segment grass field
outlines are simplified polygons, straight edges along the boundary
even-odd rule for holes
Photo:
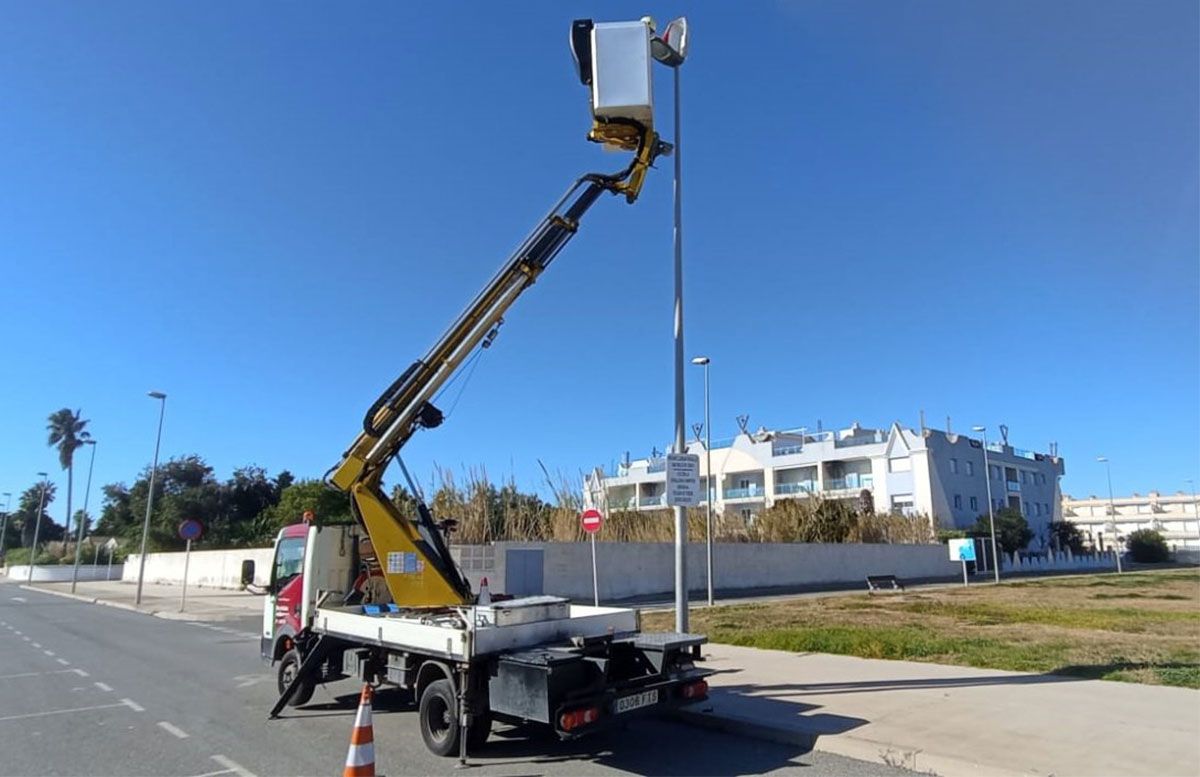
[[[1031,580],[1002,584],[917,591],[895,595],[850,595],[692,609],[690,631],[707,634],[712,642],[800,652],[825,652],[872,658],[899,659],[1145,683],[1200,688],[1200,570],[1173,570]],[[673,612],[645,613],[643,621],[646,630],[669,630],[673,625]]]

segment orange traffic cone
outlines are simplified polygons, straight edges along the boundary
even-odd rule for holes
[[[363,689],[342,777],[375,777],[375,763],[373,743],[372,702],[373,691],[368,683]]]

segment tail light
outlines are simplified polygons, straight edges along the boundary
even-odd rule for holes
[[[592,706],[592,707],[581,708],[564,712],[560,715],[559,720],[560,727],[565,731],[569,731],[598,721],[601,713],[599,707]]]
[[[708,683],[704,680],[699,680],[682,686],[681,691],[681,696],[686,699],[701,699],[707,696],[708,692]]]

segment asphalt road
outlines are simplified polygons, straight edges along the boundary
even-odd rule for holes
[[[191,777],[341,774],[354,718],[358,687],[348,680],[318,689],[310,704],[270,723],[265,716],[275,699],[274,675],[258,657],[257,618],[209,623],[167,620],[28,590],[0,582],[0,775],[152,775]],[[910,773],[880,765],[692,728],[673,721],[642,719],[627,728],[565,743],[531,730],[497,727],[484,750],[472,759],[469,774],[504,775],[635,773],[663,775],[751,774],[898,775]],[[392,690],[377,694],[374,715],[377,772],[382,775],[454,774],[456,761],[434,757],[424,748],[407,695]]]

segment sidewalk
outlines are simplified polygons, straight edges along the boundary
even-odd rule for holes
[[[188,586],[185,610],[180,612],[182,586],[144,583],[141,606],[135,605],[137,587],[135,583],[116,581],[78,582],[74,598],[84,601],[147,613],[163,618],[185,620],[220,621],[249,616],[261,616],[263,609],[263,598],[243,591]],[[34,589],[63,596],[70,596],[71,583],[39,583],[28,586]]]
[[[706,646],[707,667],[719,673],[710,678],[710,705],[681,716],[698,725],[942,775],[1197,775],[1200,771],[1200,693],[1196,690],[898,661],[864,659],[822,654],[799,654],[712,644]]]

